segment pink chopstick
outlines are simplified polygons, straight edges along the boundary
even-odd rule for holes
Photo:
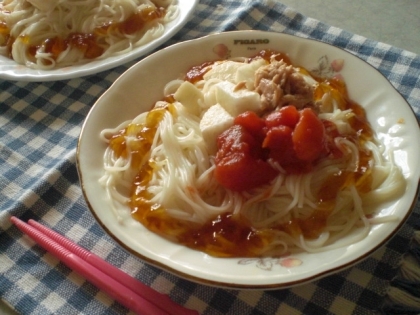
[[[151,315],[161,314],[194,315],[198,314],[198,312],[185,308],[174,302],[166,295],[160,293],[145,285],[93,254],[52,230],[40,224],[33,220],[29,220],[30,225],[22,221],[15,217],[11,217],[11,221],[23,232],[32,238],[39,244],[62,261],[68,266],[108,294],[117,301],[138,314]]]
[[[77,255],[98,269],[107,274],[115,280],[123,284],[130,289],[161,308],[172,315],[193,315],[198,314],[197,312],[186,308],[172,301],[168,296],[158,292],[125,273],[119,269],[105,261],[98,256],[79,246],[75,243],[54,231],[31,219],[28,222],[28,223],[61,245]]]

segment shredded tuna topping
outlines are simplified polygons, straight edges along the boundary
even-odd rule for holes
[[[298,69],[282,61],[274,61],[269,64],[258,69],[255,74],[255,82],[256,90],[261,96],[262,106],[264,110],[270,110],[292,104],[299,109],[306,107],[313,107],[312,101],[313,99],[313,86],[305,80],[304,76],[298,72]]]

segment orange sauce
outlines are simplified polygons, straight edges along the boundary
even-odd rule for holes
[[[10,31],[5,22],[0,21],[0,34],[4,36],[4,35],[8,35]]]
[[[359,147],[359,163],[354,171],[341,171],[330,176],[320,188],[316,196],[320,208],[315,211],[307,218],[294,218],[284,224],[280,224],[271,228],[256,230],[243,218],[229,214],[224,214],[216,217],[202,225],[195,224],[170,217],[162,205],[151,202],[151,194],[146,190],[153,173],[154,164],[150,161],[140,166],[140,162],[149,149],[155,132],[164,112],[168,110],[174,114],[172,105],[151,110],[144,124],[130,125],[112,137],[109,144],[117,156],[126,156],[127,145],[124,138],[128,134],[134,134],[137,139],[131,149],[133,153],[132,165],[138,167],[139,171],[133,183],[129,205],[132,211],[132,216],[150,230],[164,237],[181,244],[217,257],[259,257],[262,252],[272,242],[275,231],[283,231],[294,237],[302,236],[312,239],[317,238],[324,230],[338,193],[343,189],[354,184],[360,193],[370,190],[372,179],[371,169],[369,164],[372,158],[371,153],[361,149],[364,142],[372,138],[373,133],[362,107],[349,99],[344,82],[334,79],[326,79],[320,82],[320,87],[314,92],[321,95],[328,90],[340,95],[339,105],[343,110],[351,108],[356,116],[349,122],[356,132],[349,139]],[[188,72],[187,78],[193,81],[201,77],[210,63],[205,63]],[[326,128],[332,138],[337,136],[336,130],[332,128]],[[335,152],[326,158],[340,158],[339,154]],[[165,101],[173,102],[173,95],[165,96]],[[268,58],[269,53],[264,51],[263,55]]]
[[[151,6],[147,6],[138,12],[131,15],[124,22],[110,22],[97,28],[91,33],[70,33],[66,38],[57,37],[45,39],[42,43],[29,45],[27,52],[29,56],[34,57],[38,49],[42,48],[46,53],[50,53],[54,60],[58,58],[59,54],[66,50],[69,46],[77,49],[81,51],[86,59],[93,59],[102,55],[108,45],[101,39],[111,34],[117,35],[124,34],[130,35],[140,31],[150,22],[163,17],[166,13],[165,8],[155,8]],[[6,24],[0,21],[0,34],[9,33]],[[12,45],[15,39],[11,38],[7,44],[10,57]],[[19,40],[29,43],[31,39],[26,36],[20,36]]]
[[[214,256],[225,257],[253,257],[261,255],[261,251],[272,241],[273,237],[272,233],[268,230],[262,230],[258,231],[254,229],[244,220],[239,217],[228,214],[223,214],[208,222],[202,226],[194,228],[181,234],[178,238],[179,242],[187,246],[207,253]]]
[[[167,102],[167,105],[163,107],[156,107],[148,112],[145,123],[139,124],[131,124],[114,135],[109,138],[109,146],[115,153],[117,157],[127,157],[128,151],[127,149],[126,136],[131,136],[130,146],[131,158],[131,167],[135,169],[139,168],[143,158],[149,151],[158,125],[166,111],[170,111],[173,115],[175,111],[173,105]]]
[[[147,198],[143,198],[137,195],[136,198],[132,198],[130,204],[133,210],[131,215],[150,230],[157,234],[193,249],[205,252],[210,255],[218,257],[255,257],[260,256],[263,250],[270,244],[273,239],[273,233],[269,229],[263,230],[256,230],[250,227],[248,223],[239,217],[228,214],[220,215],[201,226],[173,218],[167,215],[165,209],[158,205],[152,205],[148,203]]]
[[[186,74],[184,80],[193,83],[195,83],[203,79],[203,77],[207,71],[208,72],[211,68],[211,66],[215,63],[213,62],[206,62],[202,64],[197,66],[193,66]]]
[[[355,132],[355,134],[346,138],[357,146],[359,150],[359,162],[354,171],[340,171],[330,176],[319,189],[317,196],[319,203],[328,203],[332,202],[340,191],[352,185],[356,187],[358,191],[362,193],[367,192],[371,189],[372,179],[371,167],[369,163],[372,159],[372,153],[362,148],[363,144],[367,141],[373,139],[373,131],[367,119],[365,111],[361,106],[349,98],[345,83],[341,80],[333,78],[331,79],[323,79],[315,93],[315,98],[320,95],[326,92],[327,90],[334,94],[335,99],[339,99],[338,104],[342,110],[351,109],[354,115],[350,118],[349,123]]]
[[[133,34],[141,30],[147,23],[152,21],[156,19],[162,18],[166,13],[164,8],[155,8],[151,6],[147,6],[140,11],[132,15],[122,22],[110,22],[102,26],[95,29],[94,34],[100,36],[104,36],[110,32],[114,32],[116,31],[123,34]]]

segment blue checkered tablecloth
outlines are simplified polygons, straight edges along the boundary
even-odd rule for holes
[[[0,80],[0,297],[20,314],[28,315],[69,314],[127,314],[127,310],[24,236],[8,221],[11,215],[17,216],[24,220],[35,219],[49,226],[159,291],[169,294],[174,301],[208,315],[229,314],[266,314],[377,314],[381,308],[387,314],[418,314],[413,307],[398,308],[397,303],[385,303],[388,289],[396,284],[403,288],[402,282],[395,281],[400,260],[410,249],[410,241],[420,219],[420,202],[416,205],[413,214],[395,237],[364,261],[349,269],[308,284],[289,289],[268,291],[225,290],[192,283],[146,264],[119,247],[96,223],[82,196],[75,164],[77,142],[83,121],[95,101],[133,62],[104,72],[82,78],[44,83],[15,82]],[[199,37],[214,32],[251,29],[266,30],[317,39],[344,49],[358,56],[378,69],[408,101],[419,119],[420,115],[420,56],[400,49],[359,36],[306,17],[277,1],[261,0],[250,1],[236,0],[225,1],[201,0],[193,16],[183,29],[165,45]],[[410,293],[420,299],[418,288]]]

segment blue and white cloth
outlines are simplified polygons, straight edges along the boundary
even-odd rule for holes
[[[225,290],[193,283],[146,264],[119,247],[101,228],[88,210],[82,195],[75,166],[76,146],[83,121],[95,101],[133,62],[104,72],[78,79],[40,83],[15,82],[0,80],[0,297],[22,315],[125,314],[130,312],[106,295],[41,248],[11,225],[9,218],[13,215],[25,220],[34,219],[47,225],[157,290],[169,294],[174,301],[207,315],[236,314],[246,315],[295,314],[404,314],[420,314],[420,295],[415,275],[420,273],[418,266],[411,269],[414,276],[407,280],[405,276],[411,271],[401,272],[400,261],[408,255],[419,258],[419,244],[409,245],[415,231],[420,229],[420,202],[416,204],[412,215],[395,237],[365,260],[349,269],[308,284],[289,289],[266,291]],[[201,0],[193,16],[181,31],[163,46],[217,32],[251,29],[281,32],[319,40],[344,49],[366,61],[381,72],[409,102],[418,118],[420,117],[420,56],[397,48],[362,37],[309,18],[274,0],[242,1]]]

